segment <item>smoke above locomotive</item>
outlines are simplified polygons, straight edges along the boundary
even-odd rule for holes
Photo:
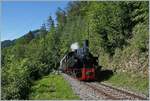
[[[78,42],[76,42],[70,45],[72,46],[70,47],[72,51],[74,51],[78,49],[79,49],[79,45]]]

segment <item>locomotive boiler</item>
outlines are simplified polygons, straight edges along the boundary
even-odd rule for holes
[[[72,48],[72,51],[68,53],[61,59],[60,63],[60,67],[59,69],[63,72],[72,76],[80,80],[95,80],[95,69],[98,64],[97,59],[98,61],[98,58],[93,56],[89,51],[89,44],[88,40],[85,40],[83,44],[83,46],[84,47],[80,48],[76,46],[73,50]]]

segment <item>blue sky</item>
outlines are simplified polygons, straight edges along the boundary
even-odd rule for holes
[[[40,28],[40,27],[47,19],[50,14],[53,18],[54,19],[56,19],[55,12],[56,12],[58,7],[62,8],[62,9],[66,8],[68,1],[25,1],[21,2],[15,1],[12,2],[8,1],[4,1],[6,2],[2,2],[2,13],[1,17],[2,23],[1,22],[2,27],[1,34],[1,41],[6,40],[10,40],[21,37],[22,35],[26,34],[30,30],[34,30]]]

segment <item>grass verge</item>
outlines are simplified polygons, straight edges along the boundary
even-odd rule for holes
[[[125,73],[115,73],[113,76],[106,81],[103,82],[110,83],[114,86],[126,88],[132,90],[130,91],[134,91],[142,93],[146,95],[146,96],[150,95],[148,94],[149,90],[148,92],[149,85],[149,81],[148,78],[145,78],[134,74],[133,76],[133,74]]]
[[[34,84],[31,89],[31,94],[30,92],[29,99],[32,100],[67,100],[74,99],[78,100],[80,98],[74,94],[70,86],[64,79],[61,75],[49,74],[51,75],[46,76],[39,80],[34,82]]]

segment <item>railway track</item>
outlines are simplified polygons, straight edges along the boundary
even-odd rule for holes
[[[125,94],[131,96],[135,98],[137,98],[141,100],[146,100],[147,98],[142,96],[131,93],[117,88],[115,88],[111,86],[107,85],[103,83],[100,84],[111,89],[113,89],[117,91]]]
[[[100,94],[107,97],[106,98],[106,99],[119,100],[126,100],[124,99],[133,100],[147,100],[147,98],[142,96],[137,95],[132,93],[130,93],[126,91],[116,88],[113,87],[102,83],[101,84],[96,82],[86,83],[82,82],[87,86],[90,87],[95,91],[96,91]]]
[[[133,93],[120,89],[116,88],[113,87],[103,83],[93,82],[87,82],[79,81],[65,74],[63,74],[64,78],[70,83],[73,89],[80,98],[84,100],[103,100],[107,99],[112,100],[148,100],[148,98],[144,97],[146,96],[143,96]]]
[[[105,100],[106,99],[119,100],[117,98],[109,94],[108,94],[105,92],[99,89],[94,86],[90,85],[92,84],[85,83],[85,85],[89,86],[91,88],[95,91],[96,91],[101,95],[102,95],[106,96]]]

